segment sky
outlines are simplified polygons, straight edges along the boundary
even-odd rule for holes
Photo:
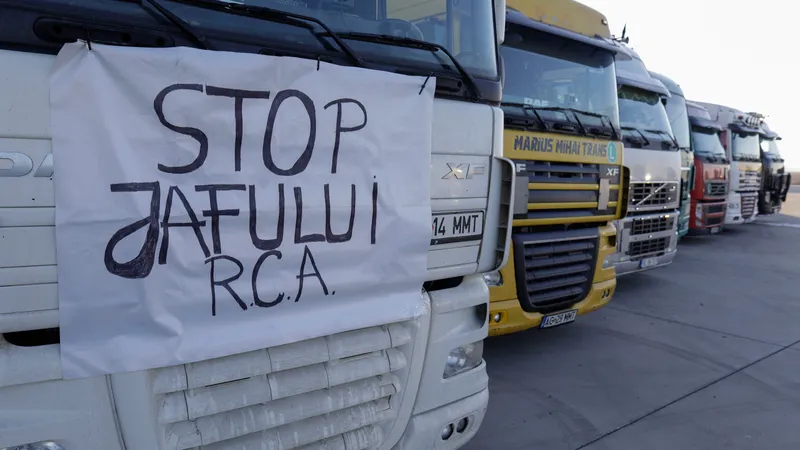
[[[800,42],[798,23],[794,14],[795,2],[786,0],[761,0],[751,3],[738,0],[578,0],[602,13],[607,17],[613,34],[619,37],[626,23],[630,45],[639,53],[648,69],[661,73],[680,84],[688,99],[726,105],[747,112],[753,111],[765,114],[771,129],[782,136],[779,147],[789,169],[800,169],[800,125],[797,121],[800,108],[800,60],[796,44]]]

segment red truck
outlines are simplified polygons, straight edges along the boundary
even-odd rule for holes
[[[702,106],[696,103],[687,101],[687,107],[691,128],[691,147],[694,154],[695,166],[695,172],[691,194],[691,205],[690,234],[717,233],[722,229],[725,219],[730,176],[730,162],[727,158],[719,136],[722,128],[712,120],[708,111]]]

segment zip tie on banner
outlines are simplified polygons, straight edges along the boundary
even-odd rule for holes
[[[425,88],[427,84],[427,83],[433,74],[432,72],[428,74],[422,85],[418,94],[419,95],[421,95]]]

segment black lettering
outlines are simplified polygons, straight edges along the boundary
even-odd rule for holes
[[[259,239],[257,232],[257,219],[258,211],[256,206],[255,189],[255,185],[249,185],[249,232],[254,246],[260,250],[267,251],[277,249],[282,243],[284,231],[285,213],[284,183],[278,183],[278,190],[279,197],[278,204],[278,217],[276,229],[276,237],[273,239]]]
[[[203,211],[203,217],[211,217],[212,240],[213,244],[214,254],[218,254],[222,253],[219,229],[219,220],[220,216],[238,216],[241,210],[237,209],[219,210],[217,194],[218,191],[245,191],[247,186],[233,184],[229,185],[223,184],[214,184],[212,185],[199,185],[194,187],[197,192],[208,192],[209,195],[210,209]]]
[[[302,191],[301,187],[294,187],[294,192],[296,211],[296,218],[294,238],[294,243],[325,242],[325,236],[318,233],[313,233],[302,236],[302,210],[303,208]]]
[[[290,176],[302,173],[308,165],[311,158],[315,141],[316,131],[316,124],[315,107],[313,101],[303,92],[296,90],[285,90],[277,93],[271,106],[268,116],[267,124],[263,146],[263,160],[267,168],[276,175],[283,176]],[[287,170],[282,169],[276,166],[273,159],[271,145],[275,122],[280,105],[286,100],[293,97],[299,99],[308,114],[310,122],[310,130],[306,148],[296,161],[292,167]]]
[[[334,147],[332,157],[331,174],[336,173],[337,169],[341,133],[352,132],[360,130],[366,126],[368,119],[367,112],[363,104],[356,100],[348,98],[341,98],[328,103],[323,107],[326,109],[333,105],[337,105],[337,122]],[[353,103],[361,109],[363,116],[363,122],[359,125],[352,127],[343,127],[342,124],[342,105],[346,103]]]
[[[373,181],[372,198],[372,210],[371,233],[371,243],[373,246],[376,242],[377,213],[378,187],[378,183]]]
[[[235,291],[230,287],[230,283],[236,281],[242,274],[244,269],[242,263],[235,258],[225,255],[219,255],[206,259],[205,264],[211,263],[210,274],[209,278],[210,282],[212,301],[212,316],[216,316],[216,286],[221,286],[230,294],[240,307],[243,310],[247,310],[247,305]],[[238,273],[231,277],[221,280],[216,280],[215,276],[216,260],[226,260],[234,263],[238,268]]]
[[[235,130],[234,167],[235,172],[241,171],[241,151],[243,132],[243,121],[242,112],[244,99],[269,99],[270,95],[270,91],[256,91],[224,88],[213,86],[206,86],[206,94],[210,96],[220,96],[234,98]]]
[[[164,173],[182,174],[189,173],[201,167],[206,159],[208,151],[208,138],[201,130],[190,127],[182,127],[171,124],[166,119],[163,112],[163,104],[166,97],[169,93],[178,90],[187,90],[203,92],[203,86],[200,84],[174,84],[165,88],[161,91],[157,95],[154,101],[154,108],[157,116],[161,124],[172,131],[181,134],[189,136],[198,141],[200,145],[197,157],[189,164],[182,166],[167,166],[162,164],[158,164],[158,169]]]
[[[343,234],[334,234],[331,228],[331,208],[329,184],[324,185],[325,204],[326,216],[326,241],[329,243],[339,243],[349,241],[352,237],[356,208],[356,186],[351,183],[351,201],[349,223],[348,230]]]
[[[457,234],[461,233],[464,226],[464,217],[462,216],[456,216],[458,217],[453,217],[453,234]]]
[[[166,264],[169,245],[170,232],[170,228],[175,227],[190,227],[192,228],[205,257],[208,258],[211,254],[204,240],[203,234],[200,229],[206,225],[206,221],[199,221],[193,209],[180,189],[176,186],[170,186],[166,200],[165,211],[161,225],[163,229],[163,235],[159,252],[159,259],[158,263],[161,265]],[[170,221],[173,198],[173,194],[177,194],[190,220],[189,222],[171,223]]]
[[[124,227],[117,231],[110,239],[105,249],[104,262],[108,272],[123,278],[134,279],[144,278],[148,276],[152,269],[155,257],[155,251],[159,235],[159,227],[158,222],[160,210],[160,187],[159,182],[147,182],[143,183],[128,183],[112,184],[110,188],[111,192],[139,192],[148,191],[152,192],[150,206],[150,212],[149,216]],[[123,264],[114,260],[113,251],[117,244],[146,225],[148,229],[143,244],[137,256]]]
[[[324,295],[328,295],[328,289],[316,265],[313,255],[307,245],[304,247],[304,252],[300,268],[300,274],[296,277],[299,281],[298,288],[298,292],[295,299],[295,303],[299,301],[303,291],[304,279],[308,277],[316,277],[321,285]],[[308,274],[305,273],[305,267],[307,260],[311,263],[314,271]]]
[[[271,250],[262,254],[257,261],[253,270],[251,283],[254,299],[254,304],[259,307],[266,308],[275,306],[281,303],[284,298],[284,293],[279,293],[275,300],[268,302],[262,302],[258,294],[257,285],[257,278],[261,267],[268,257],[275,256],[279,261],[282,257],[281,251]]]

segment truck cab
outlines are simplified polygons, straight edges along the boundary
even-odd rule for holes
[[[689,119],[687,113],[686,98],[680,85],[671,79],[661,74],[651,71],[650,75],[663,83],[670,92],[671,96],[667,103],[666,108],[672,130],[679,147],[681,156],[680,213],[678,224],[678,237],[680,238],[688,234],[690,227],[690,215],[691,193],[694,176],[694,156],[691,146]]]
[[[671,96],[669,90],[658,80],[652,77],[638,54],[631,48],[623,44],[624,51],[618,54],[616,63],[620,121],[625,152],[625,165],[630,171],[630,184],[627,216],[615,224],[618,232],[616,253],[607,258],[604,264],[615,267],[618,276],[652,269],[670,264],[675,256],[677,248],[682,166],[682,155],[672,131],[666,109]]]
[[[762,169],[762,184],[759,193],[759,215],[765,215],[776,214],[780,212],[782,204],[786,199],[791,183],[791,174],[786,171],[785,163],[777,143],[782,139],[780,135],[771,130],[763,115],[755,113],[749,113],[760,119],[761,132],[759,136],[760,142]]]
[[[546,328],[571,322],[580,315],[596,310],[610,301],[616,285],[613,267],[603,267],[602,260],[615,251],[616,230],[610,221],[624,217],[626,178],[620,139],[613,57],[619,48],[609,37],[608,23],[602,14],[575,1],[508,0],[506,40],[500,49],[505,69],[502,106],[505,112],[504,155],[515,163],[516,175],[511,257],[504,269],[486,277],[490,286],[490,335],[508,334],[535,327]]]
[[[725,219],[725,225],[738,225],[755,221],[758,214],[758,198],[762,180],[762,168],[759,136],[761,132],[759,119],[736,109],[723,105],[701,102],[696,102],[705,108],[708,112],[712,121],[722,127],[720,138],[728,159],[731,163],[728,203]]]
[[[724,226],[729,185],[730,162],[720,141],[720,134],[723,130],[719,125],[712,121],[708,111],[699,104],[692,102],[687,102],[689,117],[691,125],[691,143],[695,161],[695,174],[691,191],[691,207],[690,230],[692,234],[718,233]]]
[[[0,3],[0,64],[4,69],[0,94],[0,400],[6,419],[0,421],[0,449],[22,450],[340,449],[457,449],[470,440],[480,426],[488,406],[488,381],[482,343],[488,332],[489,291],[481,273],[498,270],[505,262],[509,243],[514,166],[502,157],[504,116],[501,107],[501,69],[496,52],[505,28],[504,0],[418,1],[398,0],[358,1],[270,2],[271,9],[262,9],[263,2],[86,0],[78,3],[31,0]],[[64,379],[60,356],[58,273],[55,236],[56,203],[52,177],[59,173],[59,148],[51,148],[50,76],[56,55],[64,44],[78,40],[112,45],[154,48],[180,46],[294,58],[435,78],[430,172],[408,176],[430,177],[432,238],[427,254],[427,282],[419,288],[426,312],[411,320],[334,333],[249,352],[149,370]],[[463,214],[481,216],[481,224],[447,240],[437,235],[436,222]],[[375,33],[395,34],[428,42],[435,47],[402,44]],[[361,32],[360,36],[338,38],[350,44],[351,56],[332,40],[334,32]],[[452,170],[470,165],[481,169],[465,173]],[[86,177],[92,177],[93,161],[86,161]]]

